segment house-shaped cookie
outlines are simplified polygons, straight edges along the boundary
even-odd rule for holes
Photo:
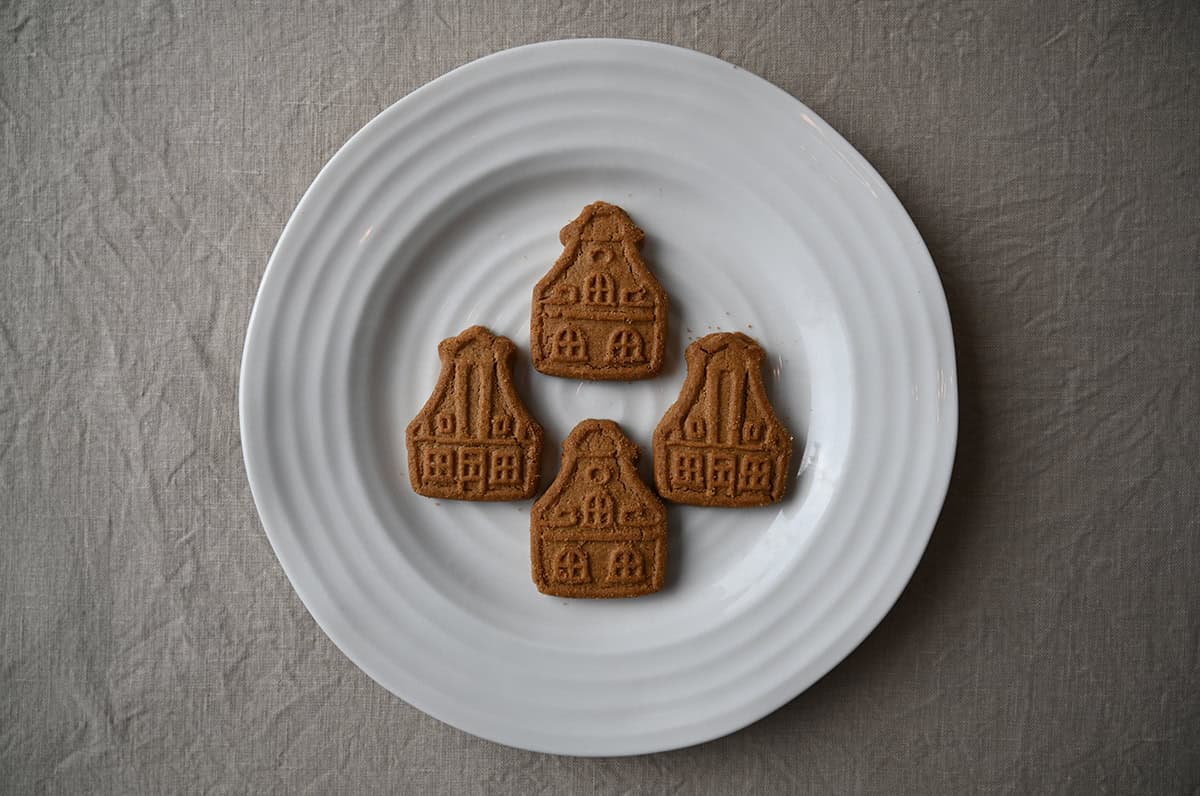
[[[516,348],[510,339],[495,335],[482,326],[473,326],[459,335],[442,341],[438,348],[442,366],[440,377],[428,401],[406,429],[410,480],[415,492],[429,497],[486,501],[514,500],[532,497],[539,483],[543,431],[517,395],[512,382],[512,364]]]
[[[604,202],[596,202],[585,207],[579,216],[561,230],[560,239],[565,249],[550,271],[538,282],[533,295],[531,322],[531,350],[534,367],[543,374],[593,380],[630,380],[654,376],[661,370],[665,347],[667,312],[667,294],[646,266],[639,251],[644,234],[621,208]]]
[[[778,502],[785,492],[793,438],[776,416],[765,392],[761,371],[765,351],[751,338],[740,333],[710,334],[691,344],[686,350],[687,376],[679,397],[658,424],[653,440],[655,482],[660,496],[675,502],[711,506],[757,506]]]
[[[566,597],[630,597],[656,592],[663,586],[667,553],[666,509],[637,473],[638,448],[614,422],[606,420],[585,420],[575,427],[564,443],[562,467],[550,489],[535,503],[531,513],[531,548],[533,579],[542,593]]]

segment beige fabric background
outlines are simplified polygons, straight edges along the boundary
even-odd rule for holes
[[[1200,9],[1195,2],[676,2],[349,2],[301,5],[120,0],[52,3],[0,2],[0,543],[0,790],[10,792],[813,793],[1195,793],[1200,786]],[[388,104],[456,65],[511,45],[577,35],[644,37],[694,47],[762,75],[808,103],[859,148],[892,184],[928,242],[947,290],[957,341],[963,406],[960,451],[946,507],[915,579],[881,627],[842,665],[794,702],[745,731],[693,749],[632,759],[571,760],[507,749],[447,728],[391,696],[354,668],[317,629],[292,591],[262,534],[244,477],[236,415],[237,372],[246,320],[269,253],[299,195],[340,144]]]

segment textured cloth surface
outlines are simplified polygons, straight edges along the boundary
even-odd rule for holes
[[[1200,783],[1200,9],[1195,2],[676,2],[351,2],[301,5],[120,0],[74,3],[0,3],[0,602],[0,789],[9,792],[459,792],[1194,793]],[[928,243],[948,293],[958,349],[962,410],[959,454],[946,506],[915,578],[881,627],[830,675],[778,712],[733,736],[679,752],[612,760],[565,759],[504,748],[446,727],[383,691],[343,657],[307,615],[266,543],[246,483],[237,428],[236,381],[245,327],[268,254],[302,191],[343,141],[394,100],[461,63],[516,44],[580,35],[648,38],[695,48],[762,75],[810,105],[868,157],[896,190]]]

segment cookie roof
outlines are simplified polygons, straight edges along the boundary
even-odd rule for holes
[[[626,241],[639,246],[644,238],[644,233],[621,207],[601,201],[596,201],[586,206],[577,217],[560,230],[560,242],[565,246],[576,237],[584,241]]]

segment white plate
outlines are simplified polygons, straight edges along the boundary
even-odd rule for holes
[[[354,136],[324,168],[294,212],[269,263],[250,322],[241,373],[242,438],[252,491],[271,543],[300,597],[330,638],[372,678],[419,709],[468,732],[514,746],[563,754],[620,755],[683,747],[737,730],[795,697],[847,655],[884,616],[913,572],[928,539],[947,486],[956,439],[957,407],[951,331],[943,293],[925,246],[893,193],[865,160],[813,112],[774,86],[718,59],[670,46],[623,40],[572,40],[516,48],[467,64],[397,102]],[[690,340],[716,330],[745,330],[769,351],[768,390],[779,414],[798,438],[794,481],[782,505],[750,511],[671,507],[669,573],[664,592],[633,600],[575,601],[540,595],[529,578],[529,502],[486,504],[428,500],[413,494],[407,479],[404,430],[437,380],[436,342],[478,322],[514,339],[520,347],[516,385],[548,432],[544,487],[557,469],[560,441],[581,418],[614,418],[642,447],[647,477],[651,433],[683,384],[683,349]],[[632,383],[589,383],[536,375],[527,359],[531,288],[559,255],[558,229],[596,198],[621,204],[646,231],[644,254],[671,297],[668,361],[660,378]]]

